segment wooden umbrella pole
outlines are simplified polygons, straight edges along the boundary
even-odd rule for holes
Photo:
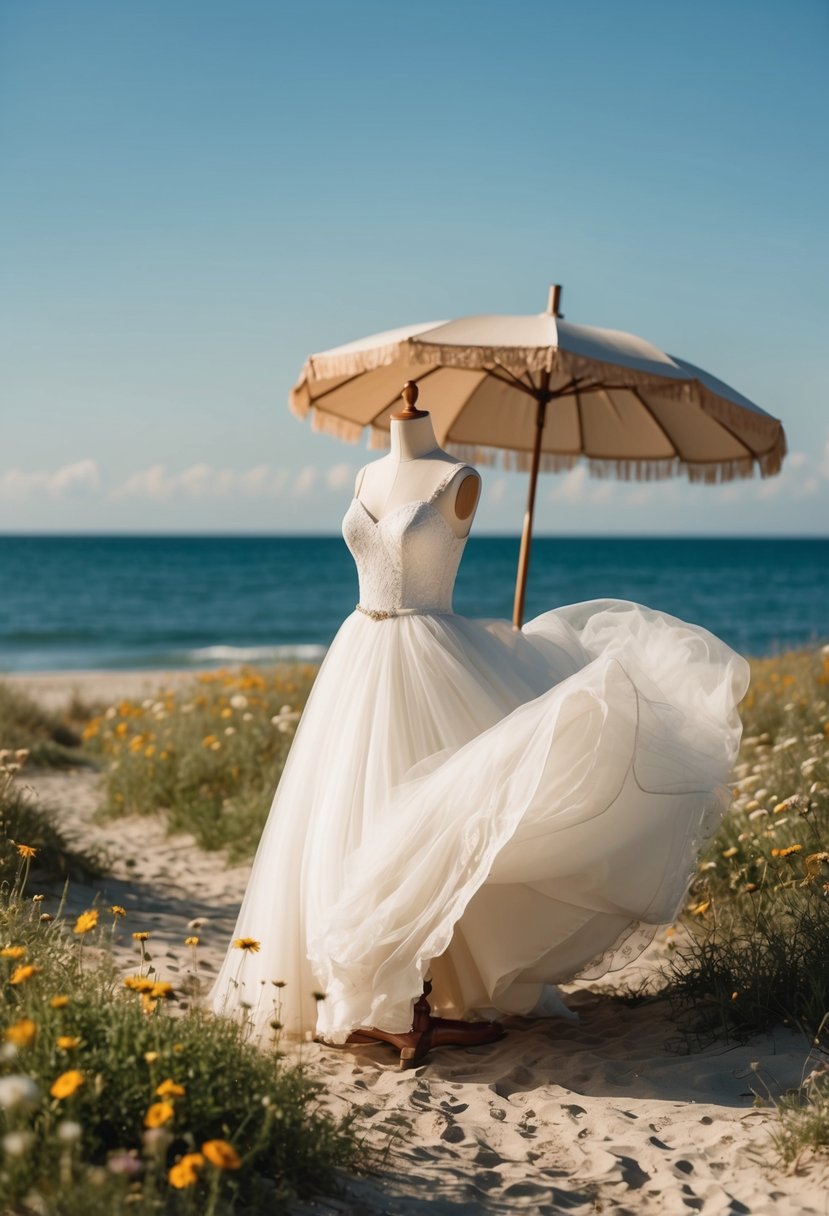
[[[536,431],[532,457],[527,503],[524,518],[519,556],[513,614],[513,628],[517,630],[521,628],[523,620],[535,501],[540,459],[542,437],[548,400],[546,383],[537,402]],[[546,376],[547,384],[550,376]]]

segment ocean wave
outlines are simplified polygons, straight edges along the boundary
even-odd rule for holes
[[[303,661],[312,662],[321,660],[326,651],[326,647],[318,644],[300,643],[250,647],[221,645],[209,646],[182,652],[179,658],[186,663],[225,662],[234,663],[257,662]]]

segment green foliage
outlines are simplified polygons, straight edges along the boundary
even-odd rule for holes
[[[41,921],[39,901],[27,899],[20,881],[0,905],[0,937],[7,957],[0,957],[0,1034],[6,1040],[0,1056],[0,1211],[35,1211],[50,1216],[95,1215],[119,1211],[129,1194],[129,1210],[139,1213],[275,1213],[284,1210],[292,1197],[335,1187],[335,1169],[356,1164],[361,1154],[350,1121],[338,1122],[322,1108],[320,1086],[301,1063],[291,1063],[280,1049],[278,1034],[265,1050],[249,1043],[240,1024],[193,1008],[157,980],[146,962],[127,988],[114,967],[108,942],[117,912],[95,910],[70,924],[62,917]],[[205,1145],[213,1140],[229,1146],[239,1168],[215,1165]],[[175,1165],[186,1153],[198,1155],[189,1184]],[[14,1084],[32,1087],[32,1101],[15,1102]],[[64,1096],[52,1088],[62,1076],[67,1090]]]
[[[30,764],[42,767],[66,767],[90,762],[80,749],[82,726],[88,711],[74,699],[61,716],[43,708],[29,695],[8,682],[0,680],[0,747],[11,750],[28,749]]]
[[[106,814],[166,812],[172,830],[191,832],[204,849],[226,848],[233,860],[250,856],[255,850],[304,705],[316,674],[314,666],[298,665],[265,673],[248,668],[202,673],[183,689],[161,691],[156,698],[138,702],[123,700],[90,717],[82,733],[87,747],[107,766]]]
[[[753,663],[751,688],[741,707],[745,731],[734,783],[734,802],[720,830],[701,860],[682,922],[685,931],[669,962],[667,992],[679,1022],[690,1036],[744,1039],[781,1023],[800,1028],[818,1051],[825,1050],[829,996],[829,709],[829,651],[790,654]],[[780,1107],[782,1120],[778,1147],[787,1161],[803,1146],[829,1147],[829,1087],[823,1082],[800,1091]]]

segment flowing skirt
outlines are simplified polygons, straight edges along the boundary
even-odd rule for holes
[[[405,1032],[427,974],[432,980],[432,1008],[445,1015],[566,1012],[553,985],[622,966],[642,950],[659,926],[674,919],[687,892],[699,849],[714,832],[729,802],[728,781],[742,733],[737,707],[748,685],[748,663],[709,631],[628,601],[601,600],[567,606],[542,614],[517,631],[505,620],[472,620],[456,614],[408,615],[376,621],[356,611],[345,620],[326,654],[300,721],[257,851],[234,934],[262,943],[256,954],[230,947],[208,1000],[217,1013],[244,1016],[258,1037],[277,1019],[288,1034],[315,1034],[340,1043],[360,1024]]]

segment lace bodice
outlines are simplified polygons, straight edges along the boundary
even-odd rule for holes
[[[467,537],[457,537],[435,503],[440,493],[460,470],[471,466],[455,463],[450,466],[428,499],[406,503],[376,521],[356,496],[351,502],[343,519],[342,534],[357,566],[359,582],[359,607],[373,615],[383,616],[411,612],[451,612],[453,587]]]

